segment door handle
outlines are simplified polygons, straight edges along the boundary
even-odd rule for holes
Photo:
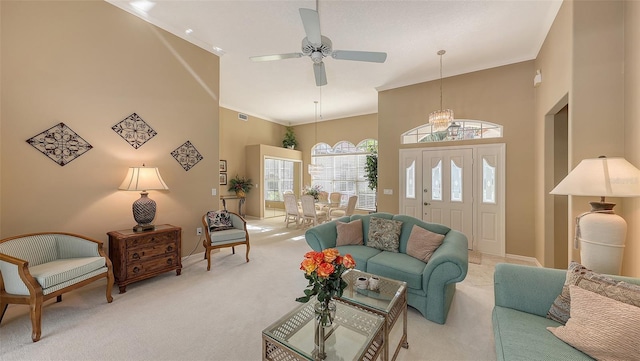
[[[427,202],[422,203],[426,206],[429,206],[431,204]]]

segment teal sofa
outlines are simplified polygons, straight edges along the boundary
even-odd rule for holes
[[[497,360],[591,360],[593,359],[562,341],[549,332],[545,327],[557,327],[561,324],[545,317],[547,313],[557,296],[561,293],[566,277],[566,270],[562,270],[502,263],[496,265],[494,275],[494,286],[495,304],[492,317]],[[616,276],[610,277],[639,285],[640,279]]]
[[[407,291],[408,305],[418,310],[426,319],[444,325],[454,296],[456,284],[465,278],[468,270],[468,258],[467,239],[465,235],[442,225],[424,222],[416,218],[404,215],[395,215],[387,213],[375,213],[367,215],[354,215],[337,219],[308,229],[305,234],[306,241],[313,250],[318,251],[328,248],[337,248],[341,254],[351,254],[356,262],[356,269],[385,277],[407,282]],[[369,221],[371,217],[397,220],[402,222],[398,253],[381,250],[366,246],[368,239]],[[414,224],[432,232],[446,235],[442,244],[434,253],[427,264],[406,254],[407,242]],[[336,221],[346,222],[362,219],[364,245],[351,245],[336,247],[337,232]]]

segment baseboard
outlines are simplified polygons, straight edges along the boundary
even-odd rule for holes
[[[506,254],[506,256],[504,257],[508,258],[525,261],[529,262],[533,262],[538,267],[543,267],[535,257],[530,257],[518,255],[510,254]]]

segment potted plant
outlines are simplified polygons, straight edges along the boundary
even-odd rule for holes
[[[237,175],[230,180],[228,191],[234,191],[238,197],[244,198],[250,190],[252,186],[251,179],[240,177]]]
[[[378,162],[377,151],[377,147],[370,146],[369,150],[370,154],[366,155],[365,173],[365,177],[368,182],[368,186],[370,189],[375,191],[377,188],[378,173],[377,168]]]
[[[288,126],[287,128],[286,126],[286,131],[282,144],[284,148],[295,149],[295,148],[298,144],[292,127]]]
[[[320,185],[316,185],[312,186],[305,186],[303,193],[304,194],[313,196],[315,201],[318,201],[319,199],[319,193],[322,189],[322,186]]]

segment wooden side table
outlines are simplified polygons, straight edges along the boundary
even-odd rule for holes
[[[177,275],[181,275],[181,228],[167,224],[156,226],[155,230],[143,232],[134,232],[130,229],[108,232],[109,240],[109,257],[112,262],[115,281],[119,287],[120,293],[125,293],[128,284],[156,276],[162,273],[175,270]]]

